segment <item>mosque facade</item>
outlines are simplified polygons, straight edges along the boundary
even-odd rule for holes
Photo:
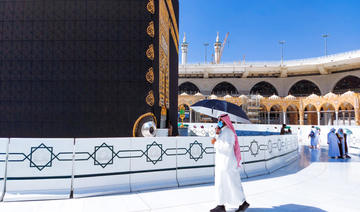
[[[277,124],[281,123],[307,125],[360,125],[359,104],[360,80],[360,50],[314,58],[310,58],[298,60],[259,62],[244,61],[229,63],[222,63],[216,56],[211,64],[187,64],[188,44],[185,37],[182,44],[182,62],[179,66],[179,96],[178,105],[184,105],[188,110],[187,121],[212,121],[201,115],[190,111],[189,106],[203,99],[215,98],[231,102],[243,107],[253,123],[266,124]],[[220,55],[219,41],[217,37],[214,47],[215,55]]]

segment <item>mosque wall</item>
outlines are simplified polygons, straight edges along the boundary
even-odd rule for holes
[[[318,86],[320,90],[322,95],[324,95],[332,91],[338,81],[347,76],[351,75],[355,76],[360,77],[360,70],[345,72],[335,73],[324,75],[300,76],[295,77],[277,78],[219,78],[179,78],[179,85],[185,82],[192,82],[200,89],[200,93],[206,95],[210,95],[213,88],[218,84],[222,82],[228,82],[232,84],[238,90],[240,94],[248,94],[253,86],[258,83],[263,81],[267,82],[271,84],[275,87],[279,94],[279,96],[287,96],[290,89],[295,83],[301,80],[308,80],[312,82]]]

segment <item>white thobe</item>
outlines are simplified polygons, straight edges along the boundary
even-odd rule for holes
[[[240,168],[237,167],[237,162],[234,151],[235,138],[234,134],[231,129],[225,126],[221,131],[216,141],[214,146],[216,151],[215,160],[215,190],[217,205],[223,205],[228,204],[232,206],[239,206],[245,201],[245,197],[242,186],[241,182],[240,173]]]

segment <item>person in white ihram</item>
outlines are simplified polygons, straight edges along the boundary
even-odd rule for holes
[[[219,116],[218,123],[216,130],[216,137],[211,141],[214,146],[216,151],[215,160],[215,191],[217,206],[209,212],[226,212],[224,204],[239,207],[235,212],[245,211],[249,207],[249,203],[246,202],[240,176],[240,170],[239,168],[241,159],[240,148],[235,130],[228,115],[224,113],[224,115]]]

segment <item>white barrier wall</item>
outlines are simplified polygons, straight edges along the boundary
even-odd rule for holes
[[[53,139],[19,138],[11,138],[10,141],[9,147],[6,182],[6,192],[4,197],[4,201],[28,200],[41,199],[52,199],[69,198],[71,186],[73,146],[74,139]]]
[[[351,134],[348,140],[349,140],[349,145],[348,143],[349,148],[349,152],[352,154],[359,155],[360,157],[360,128],[357,132],[357,129],[356,131],[354,130],[353,134]]]
[[[289,135],[285,135],[283,136],[268,136],[267,139],[267,150],[265,154],[266,166],[267,169],[270,173],[280,168],[285,166],[295,160],[298,156],[298,140],[297,136]]]
[[[0,139],[0,196],[4,190],[4,179],[6,179],[6,190],[4,201],[69,198],[71,189],[75,197],[79,197],[127,192],[213,182],[214,178],[214,166],[215,150],[210,142],[211,137],[190,137],[128,138],[104,138],[76,139],[74,145],[74,139],[34,139],[18,138],[10,139],[9,152],[6,152],[9,139]],[[269,173],[287,165],[298,157],[298,140],[304,144],[308,144],[308,136],[311,126],[292,126],[293,135],[255,136],[239,137],[242,155],[241,177],[245,178]],[[354,126],[346,126],[344,131],[349,130],[349,151],[353,154],[360,154],[360,127]],[[275,131],[281,126],[273,125],[236,125],[241,130]],[[208,136],[214,136],[214,124],[205,124],[197,127],[198,133]],[[326,135],[332,126],[321,126],[320,143],[326,146]],[[6,153],[10,156],[7,165],[7,176],[5,172]]]
[[[4,189],[4,179],[6,179],[6,190],[4,201],[69,198],[71,189],[75,197],[79,197],[145,190],[213,182],[214,178],[214,165],[215,151],[210,141],[212,137],[202,137],[190,136],[188,137],[129,138],[53,139],[38,139],[18,138],[10,139],[9,149],[6,153],[8,139],[0,139],[0,196]],[[311,126],[292,126],[293,135],[253,136],[243,136],[239,137],[242,154],[241,178],[245,178],[269,173],[287,165],[298,157],[298,141],[304,144],[309,144],[308,136]],[[343,129],[351,131],[348,136],[350,154],[360,154],[360,126],[347,126]],[[281,129],[279,125],[236,125],[236,129],[274,132]],[[202,124],[198,127],[198,133],[208,136],[214,136],[214,124]],[[321,126],[320,143],[326,146],[326,135],[332,126]],[[7,167],[5,163],[7,153],[9,157]],[[4,173],[7,168],[7,175]]]
[[[296,136],[286,136],[285,139],[285,141],[287,145],[287,147],[289,147],[290,148],[285,150],[287,150],[287,153],[283,153],[287,155],[286,156],[287,161],[285,162],[292,162],[296,159],[298,158],[298,146],[299,148],[298,141],[298,137]]]
[[[281,162],[282,158],[278,156],[281,155],[284,150],[282,147],[282,139],[278,136],[268,136],[266,139],[267,146],[267,150],[265,153],[266,167],[267,169],[270,173],[280,168],[281,166]]]
[[[71,190],[75,198],[80,197],[155,189],[214,182],[214,172],[215,150],[211,142],[211,137],[190,137],[128,138],[52,139],[26,139],[18,138],[10,139],[7,169],[7,176],[4,177],[4,163],[1,168],[0,162],[0,178],[6,178],[6,191],[4,201],[69,198]],[[285,136],[260,136],[238,137],[242,156],[240,173],[242,178],[266,174],[290,163],[297,155],[297,135],[287,135]],[[6,145],[6,138],[0,145]],[[0,146],[0,150],[7,148]],[[3,158],[0,153],[0,160]]]
[[[187,185],[203,183],[207,183],[214,182],[214,163],[215,151],[213,146],[211,143],[211,138],[207,137],[177,137],[177,178],[180,186]]]
[[[7,138],[0,138],[0,201],[2,200],[4,193],[4,189],[5,175],[6,159],[7,151],[7,147],[9,139]]]
[[[180,137],[164,138],[150,138],[76,139],[75,150],[74,181],[73,185],[74,189],[74,197],[79,197],[103,194],[145,190],[205,183],[209,183],[214,181],[214,168],[215,150],[211,142],[211,137]],[[291,135],[285,136],[268,136],[238,137],[242,154],[241,177],[245,178],[265,174],[273,171],[290,163],[297,155],[297,136]],[[280,138],[291,139],[293,143],[287,142],[279,139],[279,144],[272,145],[271,149],[281,149],[272,153],[271,157],[266,157],[266,153],[269,151],[268,142],[269,139],[273,139]],[[267,167],[267,163],[274,167],[270,170]],[[286,154],[288,150],[293,154]]]
[[[91,138],[87,139],[76,139],[75,142],[74,178],[73,183],[73,193],[74,197],[91,196],[101,194],[108,194],[115,193],[130,192],[130,154],[131,138]]]
[[[243,156],[242,161],[245,173],[246,173],[247,177],[251,177],[261,175],[268,173],[265,166],[265,152],[266,148],[265,143],[265,136],[255,136],[253,137],[238,137],[240,144],[240,148]]]
[[[177,138],[159,137],[154,138],[132,138],[131,147],[131,163],[130,183],[131,191],[136,191],[172,187],[177,187],[178,183],[176,177]]]

